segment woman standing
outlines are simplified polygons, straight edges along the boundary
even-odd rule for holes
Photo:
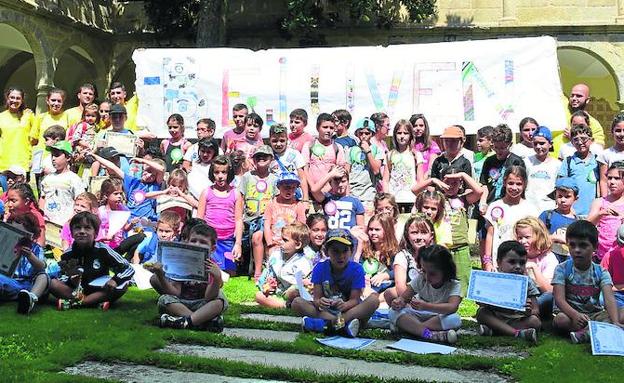
[[[34,115],[30,109],[27,109],[24,103],[24,92],[22,89],[11,87],[5,93],[6,110],[0,114],[0,128],[1,132],[0,141],[0,171],[6,170],[12,166],[20,166],[28,172],[30,168],[32,151],[32,146],[37,144],[37,134],[33,127]]]

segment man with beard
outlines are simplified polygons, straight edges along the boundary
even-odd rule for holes
[[[584,111],[590,100],[590,88],[585,84],[577,84],[572,87],[567,102],[566,109],[566,126],[564,131],[556,132],[553,138],[553,145],[554,149],[551,155],[556,157],[558,155],[561,145],[569,142],[570,128],[570,121],[573,113],[580,110]],[[593,142],[603,148],[605,144],[605,136],[604,131],[599,121],[590,115],[590,121],[589,125],[592,131],[593,138]]]

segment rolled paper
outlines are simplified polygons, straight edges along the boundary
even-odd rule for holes
[[[325,211],[326,215],[333,216],[336,214],[337,210],[337,206],[335,202],[331,201],[327,202],[324,207],[324,213]]]
[[[268,186],[265,180],[259,180],[256,185],[256,189],[259,193],[263,193],[267,190]]]

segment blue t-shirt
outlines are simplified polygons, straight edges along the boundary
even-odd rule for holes
[[[16,280],[29,280],[35,276],[36,272],[32,265],[26,256],[21,256],[20,260],[17,265],[13,273],[12,278]],[[45,263],[46,259],[44,255],[44,249],[38,244],[32,241],[30,249],[34,254],[36,258]]]
[[[152,262],[156,262],[156,254],[158,246],[159,241],[158,237],[156,233],[152,233],[151,237],[146,241],[141,242],[137,248],[137,252],[141,255],[141,263]]]
[[[342,146],[345,149],[356,146],[358,145],[357,141],[353,138],[349,136],[344,136],[342,137],[336,137],[334,140],[335,143]]]
[[[578,200],[574,203],[573,208],[577,215],[585,217],[589,214],[590,208],[593,201],[596,197],[598,180],[599,180],[599,165],[596,160],[596,156],[590,153],[588,156],[587,162],[581,159],[576,152],[574,154],[563,161],[558,176],[561,177],[569,177],[575,180],[579,189]]]
[[[549,219],[548,220],[549,210],[545,210],[540,214],[539,219],[546,225],[549,230],[549,233],[552,234],[556,233],[560,229],[564,229],[577,220],[577,218],[566,217],[560,213],[553,209]],[[565,236],[565,231],[563,233]]]
[[[325,200],[322,202],[324,213],[328,221],[328,229],[344,229],[348,230],[357,225],[356,216],[360,214],[362,215],[365,213],[365,209],[362,203],[358,198],[351,196],[341,196],[333,195],[329,193],[325,193]]]
[[[127,206],[131,213],[131,219],[136,217],[140,218],[145,217],[152,221],[157,221],[156,206],[156,199],[145,199],[140,202],[135,201],[135,196],[138,191],[141,191],[145,193],[162,190],[161,189],[160,185],[156,183],[148,184],[144,183],[139,179],[125,174],[123,182],[124,191],[128,201]]]
[[[317,263],[312,272],[311,282],[314,284],[323,286],[323,282],[327,281],[331,290],[331,296],[341,295],[343,300],[348,301],[351,294],[351,290],[356,289],[363,289],[365,286],[365,274],[362,266],[358,263],[351,261],[348,262],[344,270],[339,275],[332,275],[332,269],[330,259]],[[325,297],[328,297],[325,291],[324,292]]]

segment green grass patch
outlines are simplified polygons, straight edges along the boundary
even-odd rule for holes
[[[558,380],[614,382],[620,380],[614,372],[624,368],[624,359],[615,357],[593,357],[588,345],[572,345],[565,339],[553,335],[541,334],[539,346],[529,347],[526,343],[505,337],[491,337],[461,336],[458,346],[464,348],[484,348],[496,346],[507,346],[529,353],[527,359],[493,358],[464,355],[419,355],[396,352],[338,350],[322,346],[316,342],[313,334],[300,334],[294,343],[248,340],[203,332],[160,329],[155,325],[158,317],[155,292],[132,289],[109,312],[102,312],[96,309],[87,309],[58,312],[50,305],[39,306],[29,318],[15,314],[16,303],[0,304],[0,374],[2,382],[89,382],[98,380],[81,377],[57,374],[64,368],[85,360],[122,361],[192,371],[261,379],[272,379],[304,382],[381,382],[379,379],[344,376],[332,377],[305,372],[205,358],[169,354],[156,351],[173,342],[272,351],[387,362],[405,365],[418,365],[471,370],[487,370],[509,375],[518,381],[537,382]],[[253,301],[256,289],[246,276],[230,279],[225,288],[231,306],[225,316],[226,326],[289,331],[299,331],[299,325],[265,322],[241,318],[243,313],[261,313],[279,315],[295,315],[287,310],[275,310],[242,304]],[[393,339],[386,330],[363,330],[362,336],[380,339]],[[474,315],[476,307],[475,303],[464,300],[460,308],[460,314],[465,317]],[[464,321],[465,327],[475,327],[474,322]]]

